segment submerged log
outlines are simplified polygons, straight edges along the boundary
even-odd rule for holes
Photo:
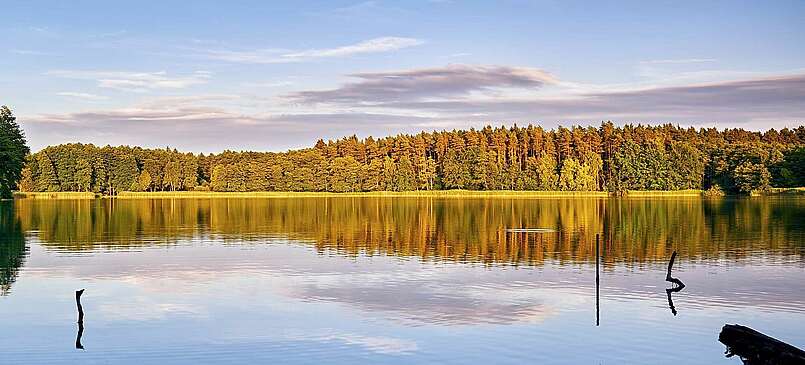
[[[727,324],[722,329],[719,335],[719,341],[727,346],[726,356],[731,357],[735,355],[739,356],[745,364],[752,365],[757,365],[778,364],[782,365],[795,364],[805,364],[805,351],[747,327],[739,325],[733,325]]]

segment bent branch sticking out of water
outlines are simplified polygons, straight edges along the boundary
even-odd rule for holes
[[[81,339],[83,334],[84,329],[83,322],[84,314],[80,299],[85,289],[82,289],[75,292],[75,296],[78,313],[78,330],[75,345],[76,349],[85,349],[81,343]]]
[[[680,280],[671,276],[673,264],[674,264],[677,253],[674,251],[669,262],[668,268],[667,270],[666,281],[676,284],[671,288],[667,288],[666,291],[668,302],[669,307],[673,315],[676,316],[677,312],[673,302],[671,293],[680,292],[686,285]]]
[[[752,329],[744,326],[726,324],[722,329],[719,335],[719,341],[727,346],[726,356],[731,357],[737,355],[741,358],[744,363],[750,365],[785,364],[805,364],[805,351]]]
[[[672,274],[672,269],[677,253],[678,252],[674,251],[669,262],[667,272],[666,281],[676,284],[679,289],[678,291],[685,287],[685,284],[680,280],[676,278],[672,277],[671,272]]]

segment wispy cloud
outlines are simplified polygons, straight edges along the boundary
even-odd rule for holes
[[[299,340],[323,342],[341,342],[347,345],[360,346],[367,350],[375,353],[391,355],[403,355],[412,353],[420,349],[415,341],[406,339],[382,336],[368,336],[350,333],[331,333],[327,334],[305,333],[307,334],[291,335],[287,337],[293,340]]]
[[[157,147],[168,145],[189,151],[206,152],[218,152],[228,149],[239,149],[279,151],[310,146],[319,138],[335,138],[356,133],[385,135],[392,131],[412,133],[419,131],[418,125],[433,122],[430,118],[413,116],[409,112],[398,115],[388,113],[304,108],[269,111],[272,107],[244,108],[240,105],[247,97],[225,94],[151,98],[125,107],[96,108],[67,113],[53,113],[34,115],[20,115],[20,120],[24,119],[26,132],[30,136],[34,150],[56,141],[120,145],[124,144]]]
[[[356,74],[357,81],[329,90],[308,90],[287,95],[279,100],[247,95],[190,95],[154,98],[121,108],[98,108],[76,112],[39,115],[20,115],[34,144],[35,149],[47,143],[74,141],[152,146],[172,145],[183,149],[208,152],[234,148],[276,151],[311,145],[318,138],[335,138],[345,135],[386,135],[424,130],[476,127],[491,124],[534,122],[549,128],[564,123],[597,124],[604,119],[617,122],[652,123],[668,122],[694,126],[740,127],[754,129],[796,127],[805,120],[805,73],[746,77],[742,79],[703,83],[682,83],[672,86],[629,87],[580,86],[569,92],[562,92],[568,83],[538,69],[521,67],[452,65],[438,68]],[[93,98],[86,95],[64,91],[63,96]]]
[[[354,55],[389,52],[419,45],[424,43],[422,40],[402,37],[381,37],[363,41],[358,43],[333,48],[300,50],[266,49],[243,51],[217,50],[209,51],[208,56],[214,59],[231,62],[261,64],[301,62],[326,58],[348,57]]]
[[[57,95],[67,97],[86,100],[89,101],[98,101],[106,100],[110,99],[106,96],[87,93],[77,92],[58,92]]]
[[[360,80],[335,89],[319,91],[304,91],[286,95],[290,100],[302,103],[353,103],[357,104],[420,100],[432,98],[461,97],[477,91],[482,91],[494,88],[538,88],[556,81],[554,77],[543,70],[525,67],[491,66],[451,65],[444,67],[373,73],[361,73],[349,75]]]
[[[473,55],[470,53],[464,52],[460,52],[458,53],[454,53],[446,56],[446,58],[454,58],[467,57]]]
[[[498,98],[411,102],[398,102],[390,99],[372,106],[389,110],[408,109],[471,120],[480,117],[487,120],[509,121],[540,120],[589,121],[612,120],[626,122],[670,122],[686,124],[717,123],[721,125],[741,125],[752,129],[779,128],[783,126],[793,126],[805,119],[805,73],[743,80],[638,89],[627,91],[600,91],[562,97]],[[767,121],[762,125],[746,125],[759,120]]]
[[[23,49],[11,49],[10,48],[9,53],[20,55],[24,55],[41,56],[52,55],[49,53],[35,50]]]
[[[293,82],[289,81],[270,81],[268,82],[244,82],[240,85],[246,87],[263,88],[272,88],[290,86],[294,84]]]
[[[206,83],[211,76],[210,72],[202,71],[197,71],[189,75],[181,76],[169,76],[165,71],[157,72],[137,72],[115,71],[75,70],[53,70],[45,73],[47,75],[64,78],[83,80],[92,80],[97,82],[97,86],[101,88],[107,88],[124,91],[139,92],[162,89],[181,89],[200,84]]]
[[[390,23],[399,23],[404,21],[404,19],[409,19],[413,15],[412,11],[400,6],[394,5],[388,2],[369,0],[331,9],[315,12],[311,15],[337,19],[343,21],[354,21],[380,23],[387,25]]]
[[[713,58],[688,58],[684,59],[669,59],[651,60],[641,61],[640,64],[682,64],[703,63],[716,62],[717,60]]]

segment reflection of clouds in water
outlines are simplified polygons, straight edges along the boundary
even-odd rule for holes
[[[45,280],[63,277],[90,278],[116,286],[123,285],[137,295],[168,303],[198,303],[200,308],[121,303],[120,307],[132,317],[161,319],[166,315],[202,315],[204,310],[213,311],[208,300],[219,295],[228,296],[230,304],[245,310],[286,310],[304,302],[341,305],[361,311],[362,315],[391,320],[408,326],[537,323],[572,308],[593,308],[594,292],[594,271],[583,265],[577,270],[550,261],[538,268],[517,268],[468,264],[435,263],[381,256],[348,258],[336,255],[318,255],[310,246],[290,245],[225,246],[214,240],[198,246],[184,245],[168,249],[144,248],[137,252],[123,251],[77,257],[64,257],[42,248],[37,239],[32,247],[33,258],[26,268],[26,280]],[[710,261],[699,262],[682,260],[677,274],[689,284],[684,294],[673,299],[680,308],[693,309],[754,307],[765,310],[801,312],[803,299],[797,279],[801,268],[774,265],[775,276],[768,273],[772,265],[765,260],[752,259],[759,267],[739,265],[733,267]],[[663,284],[666,262],[657,262],[634,268],[614,267],[605,269],[602,296],[627,301],[645,301],[656,297],[658,306],[666,306]]]
[[[104,298],[105,302],[97,306],[97,310],[105,321],[141,321],[160,320],[172,317],[181,316],[200,318],[204,318],[208,316],[207,309],[201,306],[184,303],[159,302],[153,298],[142,296],[135,296],[122,298],[118,301],[109,302],[109,298]]]
[[[333,330],[329,331],[323,331],[320,333],[299,333],[286,336],[289,340],[300,341],[333,342],[340,342],[348,345],[359,346],[371,352],[390,355],[403,355],[410,354],[420,349],[415,341],[407,339],[384,336],[368,336],[352,333],[344,333]]]
[[[386,312],[378,314],[385,318],[391,318],[409,325],[466,325],[482,323],[497,324],[538,323],[557,312],[547,300],[549,292],[556,295],[555,290],[541,290],[538,285],[521,283],[516,285],[500,280],[500,276],[482,280],[467,277],[458,272],[441,267],[442,272],[426,271],[408,274],[400,272],[381,274],[352,275],[348,278],[331,275],[316,275],[309,277],[299,285],[285,288],[285,295],[308,301],[336,302],[357,307],[366,312]],[[577,302],[573,293],[563,293],[563,303],[569,300]],[[388,311],[395,315],[387,316]]]

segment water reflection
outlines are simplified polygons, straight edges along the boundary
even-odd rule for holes
[[[599,270],[600,254],[600,235],[596,233],[595,260],[595,271],[596,269],[595,284],[596,296],[595,300],[596,304],[596,326],[600,326],[600,280],[599,276],[600,268]]]
[[[18,271],[23,264],[28,253],[28,249],[19,216],[15,214],[13,202],[7,201],[0,201],[0,296],[8,295],[12,285],[16,279]]]
[[[12,363],[146,363],[158,357],[166,364],[208,361],[247,363],[413,363],[716,363],[723,360],[720,351],[713,351],[712,328],[737,317],[753,318],[789,339],[803,339],[797,326],[804,319],[805,295],[802,285],[804,223],[793,218],[805,212],[805,200],[659,200],[375,199],[329,198],[325,199],[19,201],[3,229],[19,231],[25,267],[16,266],[14,293],[0,299],[4,314],[0,336],[12,351],[3,355]],[[663,293],[669,255],[677,250],[674,276],[691,284],[676,301],[686,314],[668,322],[667,310],[677,311],[670,292]],[[83,320],[76,330],[73,298],[62,293],[85,287],[93,296],[83,304],[92,321],[85,338]],[[554,232],[506,232],[513,227],[555,227]],[[69,345],[74,335],[79,350],[84,340],[92,351],[76,351]],[[674,352],[661,348],[673,340]]]
[[[567,262],[593,261],[594,235],[600,231],[606,239],[605,266],[617,262],[635,263],[661,261],[671,250],[678,250],[681,257],[692,259],[722,258],[741,259],[755,254],[795,255],[801,258],[805,244],[805,222],[800,218],[805,212],[805,199],[794,200],[728,199],[718,200],[682,199],[657,200],[574,199],[519,200],[515,199],[357,198],[316,198],[312,199],[110,200],[18,202],[16,218],[21,221],[23,230],[36,232],[40,240],[55,249],[76,251],[92,249],[174,244],[181,239],[210,236],[236,242],[258,242],[274,236],[311,242],[321,253],[332,252],[349,256],[378,254],[451,261],[540,265],[548,258]],[[555,227],[557,232],[540,234],[506,232],[509,227]]]

